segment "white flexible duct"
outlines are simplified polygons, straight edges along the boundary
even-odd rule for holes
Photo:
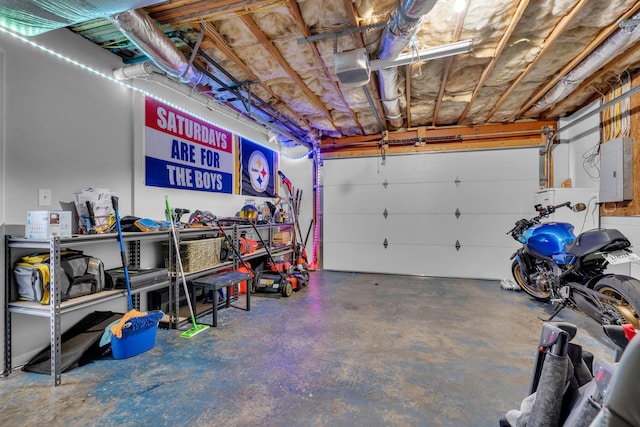
[[[266,136],[269,134],[269,129],[272,131],[290,138],[293,142],[304,148],[302,152],[295,147],[290,147],[279,143],[271,148],[291,157],[299,157],[309,153],[312,148],[305,142],[300,140],[293,135],[289,133],[277,128],[270,123],[258,116],[252,115],[253,120],[236,111],[221,104],[213,98],[205,94],[193,90],[183,83],[170,76],[158,67],[149,61],[122,67],[118,69],[113,70],[113,75],[117,80],[142,79],[156,83],[192,99],[210,110],[221,114],[233,120]],[[263,124],[256,123],[257,121]]]
[[[196,95],[187,87],[179,87],[181,82],[193,87],[199,84],[209,84],[207,76],[196,69],[189,62],[186,57],[160,29],[152,18],[143,9],[135,9],[112,15],[109,19],[113,24],[151,60],[155,66],[148,62],[120,68],[113,71],[114,77],[120,80],[135,78],[144,78],[155,81],[183,94],[195,98],[203,105],[210,109],[219,111],[246,124],[251,123],[252,127],[260,125],[248,120],[240,120],[241,115],[223,106],[211,97],[201,94]],[[286,131],[276,127],[258,115],[248,112],[249,116],[266,127],[311,150],[311,144],[304,141]],[[179,79],[180,82],[173,80],[167,76]]]
[[[376,56],[383,60],[395,60],[410,42],[418,30],[422,19],[435,5],[438,0],[405,0],[404,2],[400,1],[398,7],[392,16],[384,30],[381,43]],[[398,73],[396,67],[378,70],[378,77],[381,99],[389,122],[392,126],[397,128],[402,126],[403,122],[399,104],[398,83],[397,79]]]
[[[584,59],[574,68],[563,77],[541,98],[529,109],[523,114],[527,117],[533,117],[551,108],[559,101],[563,99],[576,89],[579,84],[594,73],[613,58],[627,50],[640,38],[640,25],[617,30],[588,56]],[[640,12],[632,17],[633,20],[640,19]]]
[[[127,11],[115,14],[109,17],[114,26],[118,29],[161,69],[171,76],[178,78],[183,82],[193,86],[203,82],[204,76],[191,65],[183,54],[160,29],[153,19],[142,9],[132,9]]]

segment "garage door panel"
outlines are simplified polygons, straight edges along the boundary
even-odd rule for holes
[[[377,159],[369,158],[352,159],[356,167],[350,168],[351,160],[325,161],[323,241],[323,268],[340,270],[450,277],[473,277],[498,279],[508,277],[510,263],[509,258],[518,244],[506,233],[518,219],[532,216],[533,193],[538,189],[538,149],[513,149],[467,153],[445,153],[387,157],[386,165],[380,166]],[[360,176],[357,182],[369,184],[354,185],[350,183],[343,190],[338,184],[355,171],[376,171],[368,180]],[[386,209],[388,217],[381,215]],[[361,166],[369,161],[369,167]],[[386,249],[381,243],[388,242]],[[387,181],[386,189],[381,183]]]
[[[417,214],[432,213],[437,214],[455,211],[454,207],[456,204],[456,192],[455,184],[443,183],[419,183],[415,184],[405,184],[390,186],[379,194],[379,200],[383,208],[390,212],[410,214]]]
[[[325,262],[331,264],[331,270],[415,275],[438,275],[431,272],[437,271],[438,265],[448,261],[455,252],[455,248],[432,246],[421,247],[408,245],[390,245],[385,249],[383,245],[348,243],[343,241],[335,246],[336,251],[325,251]],[[349,254],[344,256],[339,254]]]
[[[523,177],[538,177],[539,160],[539,153],[537,148],[530,148],[528,149],[519,149],[512,153],[508,152],[512,150],[485,151],[478,157],[479,152],[469,152],[459,153],[456,163],[462,168],[463,172],[458,174],[460,181],[492,181],[505,182],[511,179],[520,179]],[[477,164],[482,161],[482,165]],[[526,152],[524,156],[521,155]]]
[[[323,171],[324,185],[336,187],[340,187],[342,191],[349,191],[351,187],[355,187],[363,185],[381,184],[384,180],[380,174],[381,167],[379,159],[373,158],[357,158],[353,159],[333,159],[329,161],[333,165],[330,169],[336,169],[340,171],[337,175],[332,171],[331,176],[327,176],[328,168]]]
[[[382,185],[359,185],[350,187],[349,191],[344,192],[340,190],[338,195],[330,189],[324,188],[325,194],[323,208],[323,212],[328,215],[339,214],[366,214],[370,213],[382,215],[384,208],[384,204],[381,200],[381,196],[384,194]]]
[[[372,243],[381,242],[385,239],[382,237],[390,233],[389,228],[391,225],[383,222],[383,217],[381,213],[379,217],[371,215],[335,215],[332,219],[333,226],[325,230],[323,240],[326,244],[333,242],[345,242]]]
[[[457,186],[452,183],[425,183],[390,185],[384,190],[377,189],[367,192],[369,199],[366,206],[380,203],[378,210],[382,211],[386,209],[391,213],[453,213],[457,210],[469,213],[520,212],[524,209],[533,209],[533,195],[538,188],[538,180],[513,180],[505,182],[480,181],[476,182],[464,182]],[[532,196],[527,199],[521,201],[523,191]]]
[[[386,156],[386,165],[375,172],[385,175],[390,182],[419,182],[426,180],[433,182],[452,182],[458,179],[462,181],[491,180],[501,181],[526,176],[538,177],[537,148],[516,149],[517,153],[507,153],[508,150],[480,151],[449,153],[434,153],[423,155]],[[519,155],[527,151],[527,157],[536,158],[534,162]],[[455,163],[450,162],[451,157],[455,157]]]
[[[455,244],[455,238],[452,242],[452,238],[455,234],[456,217],[452,214],[445,215],[426,215],[422,216],[400,215],[389,216],[389,241],[404,244],[418,245],[423,244],[436,244],[438,245]],[[407,226],[409,222],[411,226]]]
[[[466,242],[475,245],[509,245],[516,242],[506,233],[513,227],[512,217],[508,215],[461,215],[458,219],[452,214],[444,216],[429,215],[423,216],[391,215],[388,219],[388,224],[383,229],[389,233],[388,240],[396,242],[411,244],[429,243],[440,244],[448,244],[457,240]],[[408,222],[412,222],[414,226],[409,228],[404,225]]]
[[[331,267],[326,269],[341,271],[368,272],[385,272],[386,267],[378,268],[381,263],[386,264],[385,258],[386,254],[383,244],[369,243],[346,242],[342,241],[332,243],[329,248],[325,248],[323,255],[325,265],[330,265]]]
[[[463,246],[458,250],[453,246],[442,246],[428,245],[421,247],[406,245],[390,245],[386,249],[381,245],[346,243],[340,243],[337,252],[327,252],[325,256],[327,262],[332,265],[331,270],[393,274],[400,274],[442,277],[461,277],[491,279],[502,279],[511,277],[510,267],[513,250],[506,248],[500,248],[490,252],[481,247],[469,247]],[[349,256],[339,256],[338,253],[347,253]]]
[[[487,214],[494,213],[505,213],[522,212],[523,208],[532,210],[533,203],[533,194],[539,189],[537,179],[533,180],[515,180],[503,182],[493,181],[485,181],[467,182],[461,183],[456,192],[456,200],[461,213],[483,213]],[[523,201],[523,194],[526,195]]]

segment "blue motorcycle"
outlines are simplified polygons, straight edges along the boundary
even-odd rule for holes
[[[617,264],[636,261],[640,258],[630,250],[631,243],[620,231],[613,229],[595,229],[574,236],[572,224],[561,222],[541,222],[542,218],[547,218],[559,208],[566,207],[576,212],[583,211],[586,207],[582,202],[572,206],[570,202],[554,206],[535,205],[538,215],[533,218],[519,220],[508,233],[522,245],[512,256],[512,274],[518,285],[527,293],[534,298],[541,301],[549,301],[555,305],[555,310],[548,320],[553,319],[563,308],[568,307],[580,310],[604,325],[633,324],[636,329],[640,329],[640,281],[628,276],[604,273],[609,264]]]

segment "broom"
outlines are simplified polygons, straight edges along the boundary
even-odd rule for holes
[[[176,263],[180,270],[180,274],[190,314],[192,324],[192,328],[180,334],[180,337],[186,338],[190,338],[209,328],[208,325],[197,325],[188,289],[180,255],[180,247],[179,245],[171,208],[170,207],[168,196],[165,196],[165,201],[167,213],[171,226],[171,232],[175,248],[176,256]]]
[[[129,273],[128,270],[128,262],[126,258],[126,253],[124,248],[124,244],[120,219],[118,204],[118,200],[119,200],[117,196],[112,196],[111,198],[112,206],[114,211],[116,222],[119,245],[122,262],[127,290],[128,304],[129,311],[133,311],[133,305],[131,293]]]
[[[149,349],[155,344],[155,332],[153,335],[153,341],[146,337],[145,342],[141,345],[124,350],[124,348],[117,347],[117,351],[112,340],[114,336],[119,339],[123,337],[123,328],[129,328],[135,330],[147,329],[153,326],[157,328],[158,323],[164,314],[162,311],[142,312],[134,309],[132,297],[129,273],[120,219],[118,204],[118,197],[114,195],[111,198],[112,205],[114,212],[121,257],[124,273],[127,292],[129,310],[120,320],[109,325],[99,345],[104,346],[110,339],[112,342],[112,347],[114,358],[121,358],[133,356]]]

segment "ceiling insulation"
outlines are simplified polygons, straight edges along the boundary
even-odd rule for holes
[[[53,30],[88,21],[97,18],[104,18],[116,13],[125,11],[134,8],[140,8],[162,2],[162,0],[35,0],[28,1],[19,0],[0,0],[0,25],[25,36],[35,36]]]
[[[541,119],[557,119],[586,105],[625,73],[633,73],[640,65],[637,26],[626,27],[624,31],[635,34],[632,42],[609,53],[600,62],[593,62],[595,53],[621,30],[620,22],[633,18],[640,10],[640,0],[558,0],[337,0],[227,0],[221,1],[181,0],[159,2],[143,9],[170,42],[188,58],[202,33],[202,39],[194,62],[209,78],[197,85],[199,91],[244,114],[248,114],[246,106],[251,94],[265,112],[262,119],[269,122],[277,132],[280,125],[286,131],[281,139],[300,139],[316,145],[329,139],[334,146],[353,137],[388,134],[418,127],[433,129],[454,126],[471,126]],[[427,12],[420,21],[416,33],[408,39],[404,51],[411,53],[464,40],[472,40],[472,50],[466,53],[397,67],[389,88],[382,88],[378,77],[384,72],[372,71],[370,82],[363,86],[344,86],[335,75],[333,53],[365,48],[371,61],[377,59],[384,42],[390,39],[385,29],[399,6],[417,10],[423,7]],[[124,66],[142,61],[154,61],[153,57],[139,48],[105,16],[69,24],[69,29],[122,57]],[[577,82],[571,82],[571,91],[556,100],[552,96],[579,65],[590,72]],[[397,101],[399,118],[390,120],[381,96]],[[47,2],[63,6],[73,2]]]

